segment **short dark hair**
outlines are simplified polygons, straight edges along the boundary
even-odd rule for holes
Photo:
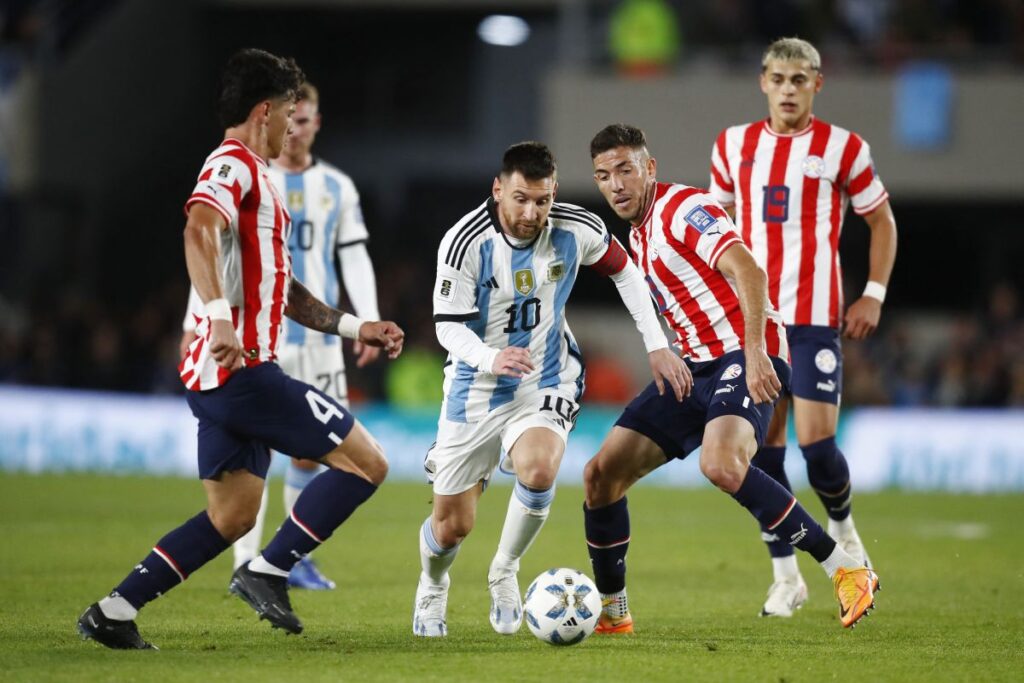
[[[646,148],[647,144],[644,132],[637,127],[621,123],[615,123],[605,127],[594,136],[590,144],[590,151],[592,159],[606,151],[619,147],[640,148]]]
[[[501,175],[506,177],[518,171],[527,180],[540,180],[554,176],[556,172],[556,164],[550,149],[542,143],[534,141],[526,141],[511,145],[504,153],[502,163]]]
[[[300,85],[304,80],[304,74],[292,58],[282,58],[260,49],[248,48],[236,52],[229,60],[222,74],[222,86],[219,103],[219,117],[224,129],[244,123],[255,105],[264,100],[289,97],[294,98]]]

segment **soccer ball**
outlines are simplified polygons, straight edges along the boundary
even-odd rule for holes
[[[537,577],[527,589],[524,604],[524,616],[530,631],[540,640],[557,645],[574,645],[585,639],[595,630],[602,608],[600,595],[591,579],[581,572],[570,568],[559,568],[546,571]]]

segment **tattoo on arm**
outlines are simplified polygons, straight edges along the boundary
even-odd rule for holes
[[[290,283],[288,299],[285,315],[308,328],[329,334],[338,334],[338,324],[342,316],[342,312],[325,304],[312,295],[298,280],[293,277]]]

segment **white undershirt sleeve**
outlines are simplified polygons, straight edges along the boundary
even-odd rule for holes
[[[439,342],[454,358],[465,362],[477,370],[482,372],[491,373],[494,361],[500,351],[486,345],[476,334],[462,323],[447,321],[435,323],[436,334]]]
[[[345,290],[357,316],[365,320],[372,321],[380,320],[374,269],[365,242],[339,247],[338,251],[340,264]]]
[[[653,306],[649,288],[646,284],[640,272],[631,262],[627,262],[626,267],[610,276],[618,290],[620,297],[632,316],[643,338],[647,353],[670,346]]]

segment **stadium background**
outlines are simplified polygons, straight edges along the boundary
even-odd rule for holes
[[[0,4],[0,602],[0,668],[6,680],[517,680],[824,680],[841,676],[872,680],[1019,680],[1024,664],[1024,544],[1018,522],[1024,513],[1024,333],[1021,211],[1024,207],[1024,6],[1017,0],[667,0],[302,0],[7,0]],[[788,33],[810,38],[822,51],[826,83],[816,113],[865,135],[892,198],[901,244],[879,332],[867,343],[847,344],[843,421],[839,437],[853,469],[857,523],[885,582],[878,613],[852,633],[839,629],[827,579],[803,558],[812,600],[793,620],[757,620],[770,565],[750,520],[702,480],[693,457],[630,493],[635,529],[629,559],[636,637],[627,641],[591,640],[569,652],[541,646],[526,633],[498,639],[486,625],[487,593],[481,584],[504,513],[507,480],[492,488],[453,574],[447,643],[420,643],[407,632],[416,563],[413,533],[430,507],[419,467],[437,418],[441,358],[424,293],[432,281],[436,244],[449,225],[485,197],[503,148],[526,137],[547,141],[560,159],[561,197],[596,211],[623,235],[590,182],[586,142],[605,123],[623,119],[647,129],[663,178],[705,186],[711,142],[720,128],[766,115],[755,77],[767,41]],[[84,605],[108,589],[158,536],[203,505],[194,480],[194,429],[174,370],[187,285],[181,242],[182,206],[202,159],[221,138],[214,111],[219,71],[229,53],[246,45],[294,56],[321,90],[324,125],[316,151],[351,174],[361,190],[383,312],[410,334],[403,361],[352,372],[350,384],[364,393],[354,410],[384,442],[393,466],[389,484],[317,554],[341,588],[328,596],[294,594],[309,633],[287,639],[267,628],[224,592],[231,559],[223,555],[143,615],[142,632],[163,647],[157,657],[122,656],[78,641],[71,624]],[[583,271],[567,313],[589,362],[589,393],[564,466],[550,522],[523,562],[521,582],[554,564],[586,567],[580,520],[580,468],[647,371],[637,338],[609,283]],[[864,284],[868,230],[850,214],[841,243],[849,301]],[[523,23],[480,25],[492,13],[519,17],[529,29],[524,43],[512,46]],[[803,460],[792,447],[787,467],[794,485],[805,486]],[[820,516],[810,491],[798,494]],[[281,519],[275,502],[267,526]]]

